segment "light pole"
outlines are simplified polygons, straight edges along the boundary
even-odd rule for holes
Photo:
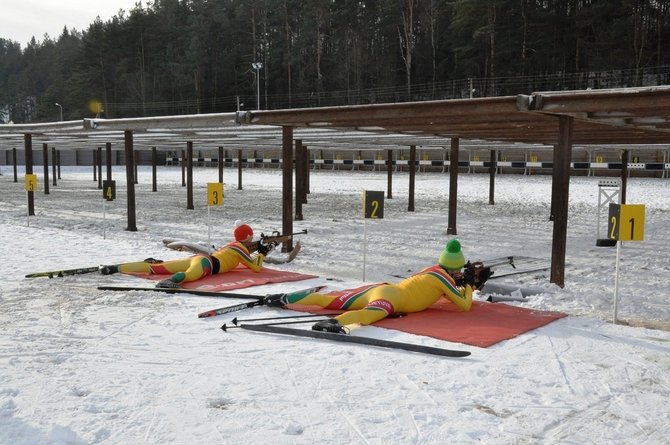
[[[263,64],[260,62],[254,62],[253,64],[252,62],[252,67],[256,72],[256,84],[257,106],[256,110],[260,110],[260,80],[259,71],[263,68]]]
[[[57,103],[55,103],[55,106],[58,106],[60,109],[60,121],[63,121],[63,108],[61,104]]]

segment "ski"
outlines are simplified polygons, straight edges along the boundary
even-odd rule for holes
[[[258,332],[288,335],[329,340],[334,341],[368,345],[393,349],[398,349],[435,355],[450,357],[465,357],[471,355],[470,351],[455,350],[439,348],[408,343],[397,342],[366,337],[356,336],[319,331],[283,327],[259,324],[241,324],[240,328]]]
[[[257,300],[251,302],[243,303],[229,306],[215,309],[203,312],[198,314],[198,318],[206,318],[224,314],[233,312],[257,306],[263,305],[263,300]]]
[[[232,323],[236,326],[243,323],[250,322],[261,321],[266,322],[270,322],[278,320],[291,319],[296,319],[315,318],[333,315],[339,315],[343,312],[334,312],[336,313],[314,314],[310,314],[290,315],[284,316],[266,317],[239,319],[237,317],[233,318]]]
[[[97,290],[120,291],[140,291],[159,292],[173,294],[184,293],[192,295],[217,297],[226,298],[234,298],[262,300],[264,298],[262,295],[252,294],[243,294],[228,292],[207,291],[205,290],[178,288],[139,287],[123,286],[112,286],[109,285],[105,286],[98,286]]]
[[[61,277],[75,275],[94,273],[99,271],[99,266],[92,267],[69,269],[59,270],[53,271],[39,272],[25,275],[25,278],[35,278],[44,277],[48,278]]]
[[[226,306],[222,308],[209,310],[198,314],[198,318],[205,318],[219,315],[224,314],[230,312]],[[318,292],[327,286],[322,285],[311,288],[301,290],[297,291],[289,292],[289,294],[297,292],[306,294]],[[248,296],[248,298],[256,298],[261,302],[257,305],[262,305],[264,297],[262,296],[257,295],[253,296]],[[233,295],[239,295],[237,294],[230,294]]]

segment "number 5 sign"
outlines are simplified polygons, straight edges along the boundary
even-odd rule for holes
[[[35,192],[37,189],[37,176],[34,174],[26,174],[25,177],[25,190],[28,192]]]
[[[608,230],[609,238],[618,241],[644,241],[644,226],[645,206],[641,204],[637,204],[631,205],[610,203],[609,208],[609,215]]]

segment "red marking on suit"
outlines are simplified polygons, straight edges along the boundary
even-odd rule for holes
[[[369,303],[366,307],[367,308],[378,308],[384,311],[389,315],[393,314],[395,311],[393,304],[387,300],[381,299],[377,300],[375,300]]]

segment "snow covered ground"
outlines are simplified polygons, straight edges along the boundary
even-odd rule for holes
[[[98,291],[96,285],[146,283],[128,276],[85,275],[52,279],[23,279],[30,272],[154,258],[171,259],[185,254],[164,249],[163,237],[207,241],[210,221],[212,243],[228,242],[235,219],[246,221],[258,232],[281,230],[281,173],[275,169],[244,170],[243,190],[237,190],[237,171],[225,170],[225,205],[206,210],[206,183],[218,181],[217,169],[197,168],[195,174],[195,210],[186,210],[186,194],[179,167],[158,168],[158,193],[151,193],[151,169],[141,167],[137,195],[138,232],[126,232],[125,169],[114,168],[118,200],[105,205],[90,168],[63,167],[61,180],[44,196],[41,172],[35,200],[36,215],[28,220],[22,170],[16,184],[10,167],[2,166],[0,180],[0,229],[2,233],[0,283],[0,444],[200,444],[447,444],[665,444],[670,436],[670,193],[669,180],[630,178],[626,201],[646,205],[645,242],[626,243],[621,250],[619,318],[631,326],[612,324],[616,248],[595,247],[598,177],[571,178],[565,288],[550,285],[545,272],[497,280],[545,289],[523,306],[567,312],[571,316],[486,349],[364,326],[355,334],[471,351],[469,358],[451,359],[377,348],[218,329],[233,316],[197,319],[197,312],[246,300]],[[393,199],[385,201],[385,220],[362,222],[362,191],[386,189],[386,173],[317,170],[312,172],[310,202],[303,207],[304,221],[295,221],[294,230],[308,229],[300,256],[290,264],[273,267],[319,275],[319,279],[240,290],[262,294],[326,283],[333,289],[353,287],[363,280],[363,240],[367,232],[365,282],[390,281],[436,262],[447,238],[448,175],[424,172],[417,176],[415,212],[407,212],[408,173],[394,175]],[[459,180],[458,237],[468,258],[479,260],[515,254],[548,259],[551,253],[550,176],[497,176],[495,206],[488,205],[488,175],[462,175]],[[286,311],[261,307],[234,314],[240,316],[268,316]]]

